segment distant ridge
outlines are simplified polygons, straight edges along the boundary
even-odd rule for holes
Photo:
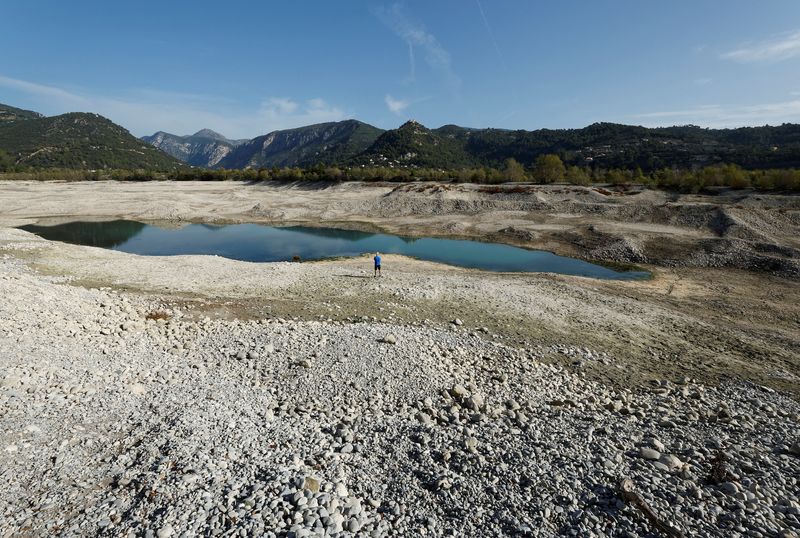
[[[800,166],[800,124],[728,129],[709,129],[693,126],[650,128],[609,123],[596,123],[580,129],[543,129],[534,131],[495,129],[477,129],[448,125],[432,130],[412,120],[393,130],[386,131],[364,152],[351,161],[357,165],[432,167],[450,169],[477,166],[502,167],[505,160],[512,158],[526,166],[531,166],[539,155],[556,154],[569,164],[593,167],[652,170],[673,167],[691,168],[722,163],[731,163],[750,168],[783,168]]]
[[[247,141],[231,140],[220,134],[210,129],[202,129],[192,135],[179,136],[160,131],[150,136],[146,136],[141,139],[181,161],[193,166],[212,168],[217,166],[221,160],[225,157],[238,145]]]
[[[311,166],[318,164],[329,164],[346,162],[367,149],[379,137],[383,130],[356,120],[344,120],[273,132],[253,139],[238,146],[218,164],[223,168],[231,168]]]
[[[45,117],[37,113],[0,105],[0,113],[7,117],[13,114],[15,119],[0,122],[0,149],[8,155],[13,166],[53,168],[101,169],[108,168],[162,170],[173,170],[184,166],[181,162],[132,136],[128,131],[104,117],[91,113],[71,113],[50,117]]]
[[[0,123],[8,122],[31,119],[36,119],[44,117],[43,115],[37,112],[17,108],[6,105],[0,103]]]
[[[121,127],[96,114],[74,113],[47,118],[35,112],[0,104],[0,151],[10,154],[1,160],[20,167],[120,168],[170,170],[184,163],[197,167],[234,169],[284,167],[345,166],[456,169],[482,167],[502,168],[511,157],[528,168],[543,154],[557,154],[566,164],[597,169],[641,169],[645,172],[667,168],[690,169],[723,163],[752,168],[800,168],[800,124],[726,129],[708,129],[690,125],[655,128],[607,123],[596,123],[580,129],[542,129],[533,131],[484,128],[467,128],[450,124],[431,130],[413,119],[388,132],[357,120],[347,120],[276,131],[248,140],[232,140],[210,129],[202,129],[191,135],[179,136],[161,131],[138,140]]]

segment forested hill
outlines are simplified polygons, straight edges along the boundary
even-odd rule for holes
[[[41,114],[33,111],[21,109],[0,103],[0,124],[7,122],[9,122],[30,119],[35,119],[43,117]]]
[[[534,131],[491,129],[471,129],[450,125],[435,129],[428,129],[416,122],[411,121],[394,130],[387,131],[368,149],[352,161],[357,164],[456,168],[482,166],[501,167],[506,159],[512,158],[528,167],[542,154],[557,154],[568,164],[593,167],[652,170],[671,167],[686,168],[724,163],[736,164],[746,168],[783,168],[800,166],[800,124],[730,129],[707,129],[695,126],[652,128],[606,123],[596,123],[581,129],[550,130],[544,129]]]
[[[50,117],[45,117],[23,110],[26,114],[15,113],[19,117],[13,121],[0,121],[0,166],[20,168],[131,169],[162,170],[173,170],[185,166],[181,162],[135,137],[122,127],[99,115],[90,113],[71,113]]]

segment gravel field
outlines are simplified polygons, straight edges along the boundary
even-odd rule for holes
[[[645,282],[615,282],[563,276],[486,274],[388,255],[385,278],[368,278],[364,258],[307,263],[252,264],[211,257],[144,257],[45,241],[9,226],[42,219],[136,217],[189,197],[182,189],[172,198],[163,197],[162,185],[143,186],[136,205],[133,186],[90,186],[110,191],[94,207],[66,193],[61,203],[42,186],[0,184],[0,303],[0,513],[0,536],[478,536],[800,536],[799,282],[792,274],[796,244],[772,233],[782,250],[780,269],[769,274],[736,268],[672,268],[648,264],[656,278]],[[187,221],[235,215],[224,200],[179,204]],[[367,189],[342,202],[355,205],[374,195]],[[456,212],[450,216],[453,231],[470,216]],[[638,497],[627,495],[619,485],[629,477]],[[284,206],[283,198],[260,207],[264,214]],[[86,194],[90,185],[55,187]],[[681,224],[690,239],[705,233]],[[488,222],[494,207],[470,222]],[[246,197],[232,187],[226,196]],[[742,251],[756,252],[752,239]],[[508,228],[508,213],[497,224]]]

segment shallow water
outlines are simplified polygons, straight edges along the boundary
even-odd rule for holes
[[[649,277],[649,273],[638,271],[618,271],[581,260],[557,255],[546,251],[532,250],[496,243],[434,238],[416,238],[329,228],[293,227],[275,227],[257,224],[218,225],[190,224],[173,229],[132,221],[118,220],[105,222],[74,222],[52,226],[27,225],[21,228],[50,240],[100,247],[141,255],[216,255],[232,259],[255,262],[289,261],[294,259],[309,260],[340,256],[356,256],[368,252],[395,253],[456,266],[506,272],[547,272],[607,279],[640,279]],[[384,269],[390,271],[391,267],[384,264]]]

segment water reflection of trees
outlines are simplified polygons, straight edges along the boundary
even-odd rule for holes
[[[349,230],[330,228],[320,228],[299,226],[285,227],[284,230],[293,231],[305,234],[320,237],[338,239],[342,239],[350,241],[356,241],[366,239],[375,236],[375,233],[353,230]]]
[[[401,236],[397,236],[398,238],[406,244],[412,244],[422,238],[415,237]]]
[[[20,228],[50,240],[107,248],[113,248],[127,241],[140,233],[146,225],[140,222],[125,220],[102,222],[73,222],[52,226],[27,225]]]

